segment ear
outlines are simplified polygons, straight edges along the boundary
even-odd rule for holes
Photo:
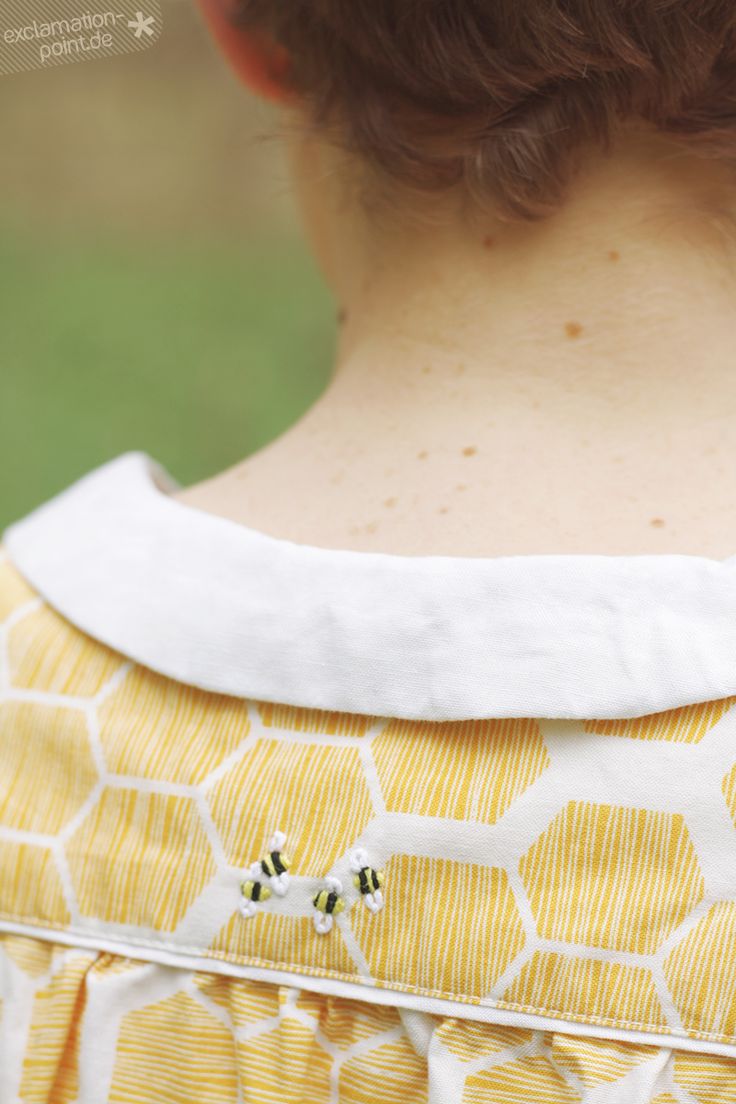
[[[286,49],[265,34],[240,27],[234,17],[237,10],[237,0],[198,0],[200,9],[215,40],[237,75],[252,91],[265,98],[278,103],[294,102],[295,96],[288,86],[289,55]]]

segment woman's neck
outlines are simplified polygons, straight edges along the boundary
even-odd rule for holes
[[[182,500],[279,536],[323,546],[413,554],[486,555],[590,552],[617,554],[679,552],[724,558],[736,552],[736,491],[731,470],[736,399],[736,292],[726,170],[684,157],[643,158],[635,145],[582,173],[563,209],[542,223],[518,226],[447,221],[431,226],[388,224],[376,239],[363,228],[335,227],[328,266],[344,308],[333,377],[320,399],[288,432],[232,469],[181,494]]]

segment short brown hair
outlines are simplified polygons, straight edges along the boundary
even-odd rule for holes
[[[307,99],[315,123],[336,128],[341,142],[404,183],[429,190],[463,183],[475,200],[494,203],[505,216],[532,218],[548,213],[558,204],[584,145],[592,142],[606,148],[622,119],[638,119],[719,157],[736,156],[736,0],[237,0],[237,20],[250,29],[268,32],[290,53],[289,85]]]

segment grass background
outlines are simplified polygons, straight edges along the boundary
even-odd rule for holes
[[[4,78],[0,86],[0,124],[4,145],[0,197],[0,528],[102,461],[136,447],[151,453],[181,481],[187,484],[222,469],[277,436],[316,398],[327,382],[334,335],[334,306],[301,239],[289,192],[287,174],[268,108],[252,100],[225,71],[192,8],[180,0],[164,4],[164,30],[158,44],[145,53]]]

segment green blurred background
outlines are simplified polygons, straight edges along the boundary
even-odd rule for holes
[[[130,449],[145,449],[185,485],[230,465],[283,431],[319,394],[327,383],[334,339],[334,305],[301,238],[272,110],[246,94],[222,63],[188,0],[163,0],[164,32],[152,49],[128,56],[83,62],[1,78],[0,121],[3,138],[0,213],[0,529],[99,463]]]

